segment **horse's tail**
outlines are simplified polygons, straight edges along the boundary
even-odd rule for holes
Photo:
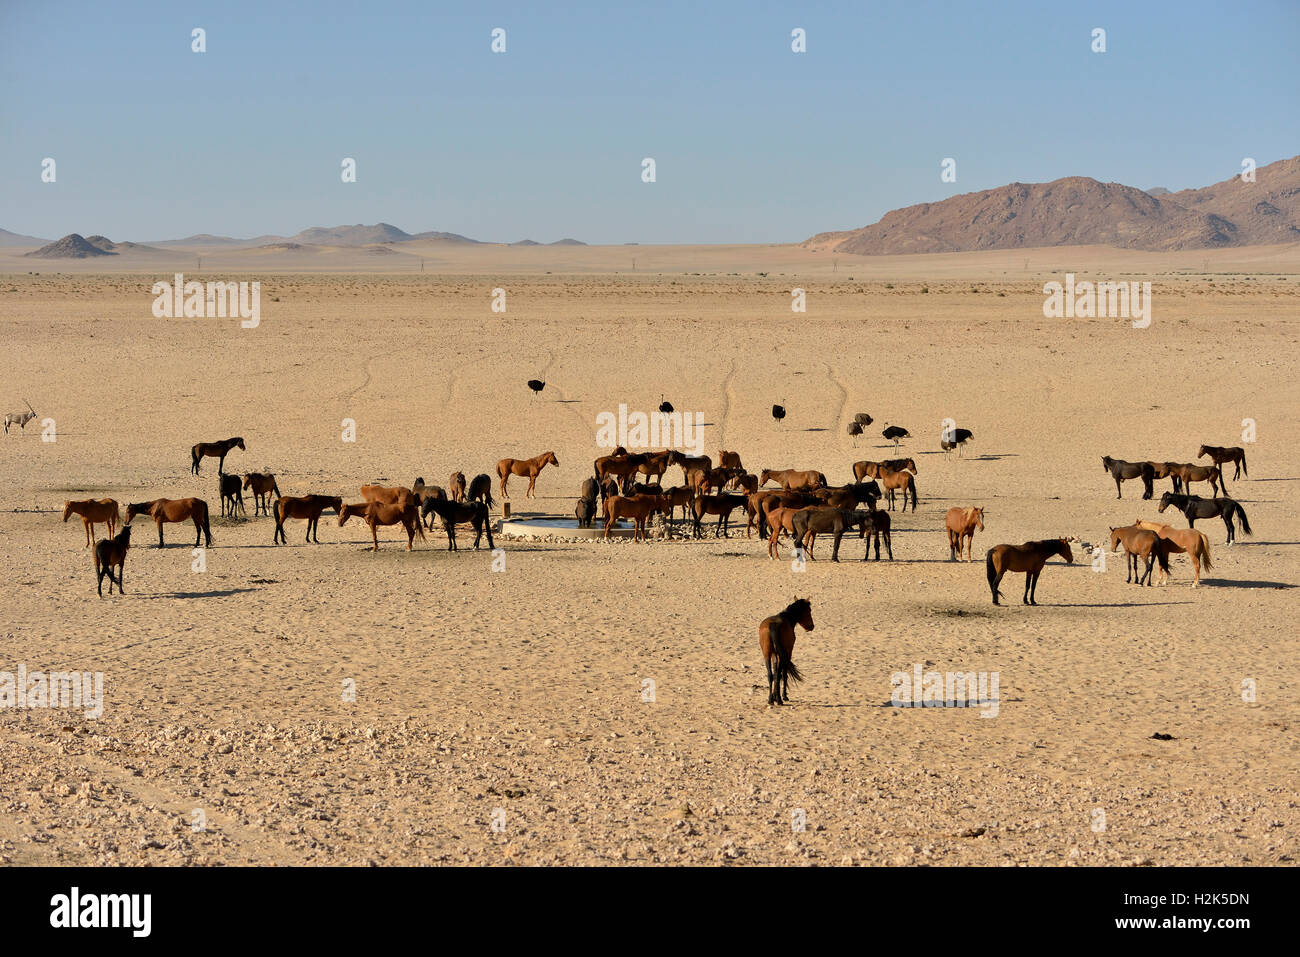
[[[909,477],[906,491],[911,491],[913,511],[916,510],[918,500],[915,479],[914,477]]]
[[[803,675],[795,665],[788,654],[782,649],[782,667],[786,676],[790,679],[799,682],[803,681]]]
[[[192,457],[192,471],[197,475],[199,468],[199,464],[200,458],[198,445],[193,446],[191,451]]]
[[[1203,533],[1198,531],[1199,541],[1199,557],[1203,562],[1205,567],[1209,569],[1213,567],[1212,564],[1210,548],[1208,537]]]
[[[206,503],[201,503],[202,526],[205,536],[207,542],[210,543],[211,536],[209,520],[209,511]]]
[[[1254,535],[1250,526],[1244,509],[1239,503],[1235,503],[1236,516],[1240,518],[1243,531],[1246,535]]]
[[[424,524],[420,510],[418,508],[414,508],[415,526],[422,541],[428,541],[424,533]]]
[[[1167,578],[1170,572],[1168,556],[1169,552],[1168,543],[1157,535],[1155,542],[1154,549],[1161,570]]]
[[[279,538],[283,533],[284,526],[283,525],[284,499],[282,497],[273,504],[276,525],[274,542],[278,544]]]
[[[1241,455],[1241,466],[1243,474],[1248,475],[1248,470],[1246,464],[1246,459],[1244,449]]]
[[[990,548],[986,554],[986,573],[989,586],[995,599],[1003,597],[995,584],[997,576],[993,557],[994,549]]]
[[[277,498],[281,498],[282,494],[278,488],[278,485],[273,476],[272,481],[272,490],[275,494]]]

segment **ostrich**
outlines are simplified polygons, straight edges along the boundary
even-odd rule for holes
[[[906,428],[895,426],[887,426],[882,432],[883,437],[889,440],[893,440],[897,450],[900,438],[910,438],[910,433]]]
[[[864,427],[869,425],[874,421],[872,416],[866,413],[860,412],[855,414],[854,422],[860,426]]]
[[[971,430],[959,428],[955,428],[941,432],[941,447],[945,452],[949,452],[956,447],[961,458],[965,443],[973,439],[973,434]]]
[[[863,427],[861,423],[856,421],[849,423],[847,428],[848,434],[854,438],[854,444],[856,447],[858,439],[863,433]]]
[[[659,412],[666,415],[673,414],[674,408],[670,402],[664,400],[662,393],[661,396],[661,402],[658,408]]]
[[[546,383],[540,380],[532,379],[527,382],[527,385],[534,394],[535,395],[539,394],[544,390]]]
[[[784,406],[774,404],[772,408],[772,416],[777,423],[779,425],[786,416],[786,410]]]

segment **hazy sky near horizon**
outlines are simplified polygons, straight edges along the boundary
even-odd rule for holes
[[[0,228],[50,239],[75,231],[143,242],[206,232],[240,237],[294,233],[308,226],[387,221],[409,231],[444,230],[492,241],[579,239],[594,243],[796,242],[822,230],[862,227],[897,207],[997,186],[1079,174],[1140,187],[1196,188],[1233,176],[1248,156],[1263,165],[1298,153],[1300,1],[1054,3],[1050,2],[620,3],[253,2],[45,2],[0,0]],[[206,53],[190,52],[193,27],[206,29]],[[357,183],[340,182],[344,157],[357,161]],[[807,53],[791,52],[791,30],[805,29]],[[43,158],[56,159],[57,182],[41,182]],[[506,30],[506,53],[491,52],[491,30]],[[941,161],[956,159],[956,183],[941,182]],[[641,182],[644,157],[655,158],[657,182]],[[1106,29],[1106,53],[1090,50],[1095,27]]]

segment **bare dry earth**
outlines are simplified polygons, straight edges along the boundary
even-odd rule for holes
[[[151,318],[150,274],[106,274],[5,260],[0,286],[5,401],[56,419],[57,443],[28,434],[0,436],[0,575],[6,583],[0,669],[103,671],[106,714],[96,721],[68,711],[0,710],[0,859],[7,863],[818,863],[917,864],[1291,863],[1297,854],[1295,585],[1300,582],[1296,249],[1232,258],[1077,251],[862,260],[789,250],[651,252],[662,273],[613,274],[628,250],[551,250],[552,276],[532,250],[456,264],[459,275],[371,274],[263,274],[263,324]],[[356,494],[359,483],[491,472],[498,458],[556,450],[561,466],[542,473],[535,503],[512,486],[515,511],[566,515],[594,457],[597,412],[657,407],[661,394],[708,421],[707,450],[738,448],[748,466],[818,468],[842,483],[854,459],[892,456],[877,432],[887,420],[913,429],[921,509],[895,517],[894,563],[864,563],[852,538],[840,564],[770,562],[757,538],[644,544],[505,543],[506,571],[493,573],[488,550],[448,554],[440,533],[408,555],[390,528],[373,555],[365,527],[322,519],[319,545],[304,545],[300,522],[274,547],[271,520],[215,520],[206,573],[191,572],[190,529],[168,525],[166,550],[137,519],[124,597],[98,598],[80,524],[58,522],[64,498],[204,495],[216,511],[215,460],[189,475],[189,445],[241,433],[248,443],[227,465],[275,470],[284,493]],[[1102,573],[1053,561],[1042,574],[1036,609],[1019,605],[1020,578],[1003,583],[1011,605],[992,607],[982,565],[948,562],[942,515],[951,504],[984,504],[988,523],[975,554],[996,543],[1071,534],[1090,541],[1155,510],[1132,482],[1119,502],[1099,456],[1192,460],[1200,443],[1238,444],[1243,417],[1258,423],[1247,478],[1230,484],[1257,533],[1228,549],[1220,520],[1205,521],[1215,565],[1195,592],[1183,557],[1168,589],[1126,586],[1119,557]],[[1153,325],[1043,319],[1041,285],[1057,268],[1156,283]],[[891,674],[912,668],[1000,672],[1000,712],[890,708]],[[785,709],[767,708],[755,626],[798,594],[812,597],[817,630],[799,636],[794,658],[807,676]],[[964,461],[937,452],[939,423],[950,415],[977,436]],[[857,410],[876,416],[872,440],[855,447],[844,429]],[[790,287],[808,289],[808,314],[790,314]],[[488,310],[494,287],[508,290],[507,314]],[[357,420],[358,442],[339,441],[344,417]],[[533,376],[549,383],[537,401],[523,385]],[[773,401],[791,413],[779,429],[768,415]],[[1257,702],[1242,702],[1242,680],[1258,682]]]

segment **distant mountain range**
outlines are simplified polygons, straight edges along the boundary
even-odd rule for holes
[[[1014,184],[891,211],[875,224],[857,229],[817,234],[801,244],[808,249],[871,255],[952,252],[1095,244],[1152,251],[1214,248],[1281,243],[1300,241],[1300,156],[1255,169],[1255,182],[1243,182],[1240,175],[1208,187],[1171,192],[1159,187],[1146,191],[1116,183],[1103,183],[1087,177],[1070,177],[1039,184]]]

